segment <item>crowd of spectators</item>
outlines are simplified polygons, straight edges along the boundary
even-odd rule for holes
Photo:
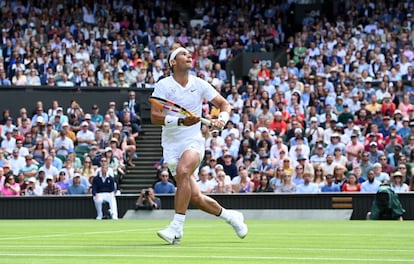
[[[209,182],[214,177],[215,187],[221,190],[243,192],[255,190],[308,191],[365,189],[358,184],[363,181],[377,184],[377,180],[370,180],[371,171],[379,181],[397,182],[401,172],[401,181],[410,184],[414,141],[410,133],[414,131],[413,30],[413,4],[409,1],[341,1],[333,12],[333,20],[324,15],[305,11],[301,29],[296,32],[292,26],[290,16],[295,1],[197,1],[189,5],[189,10],[172,1],[51,1],[0,1],[2,23],[0,58],[0,85],[96,86],[101,87],[151,88],[159,79],[169,75],[166,59],[171,44],[179,42],[193,53],[194,67],[192,73],[209,82],[233,104],[232,118],[224,131],[209,131],[207,127],[202,127],[206,140],[206,157],[202,164],[209,167]],[[68,170],[83,168],[75,151],[75,145],[87,145],[92,162],[96,159],[95,147],[105,154],[114,143],[112,156],[118,157],[118,168],[130,164],[135,151],[133,141],[139,131],[134,114],[135,108],[129,103],[117,108],[110,104],[97,123],[98,108],[92,107],[90,116],[75,103],[57,114],[59,104],[55,105],[50,114],[43,106],[35,108],[41,112],[30,115],[24,106],[16,119],[5,112],[2,132],[3,170],[16,149],[11,141],[20,137],[25,149],[19,148],[18,156],[25,157],[27,167],[45,163],[50,155],[55,163],[58,156],[71,164],[61,167]],[[269,52],[284,48],[287,54],[287,66],[275,62],[270,67],[254,59],[247,79],[243,78],[233,81],[225,70],[228,61],[243,52]],[[25,182],[32,177],[41,178],[42,171],[38,167],[25,174],[14,168],[13,173],[17,181]],[[205,103],[205,116],[214,116],[218,110]],[[92,133],[95,139],[102,137],[109,141],[109,146],[101,147],[98,140],[90,140]],[[122,133],[125,123],[129,125],[130,137]],[[215,177],[220,174],[220,165],[224,170],[223,181]],[[55,138],[52,142],[48,137],[51,131],[56,131]],[[356,175],[356,183],[350,178],[351,173]],[[121,115],[127,107],[130,114]],[[85,136],[79,141],[76,136]]]
[[[414,22],[413,18],[414,6],[412,2],[366,1],[342,1],[334,21],[307,11],[303,19],[302,29],[286,37],[287,66],[274,62],[271,66],[253,58],[247,81],[225,82],[220,92],[234,106],[230,120],[223,131],[209,131],[206,126],[202,128],[206,141],[206,155],[200,168],[199,179],[200,188],[206,192],[287,192],[306,193],[329,192],[376,192],[381,184],[389,184],[395,192],[414,191],[413,171],[414,159],[414,60]],[[210,116],[216,115],[217,110],[205,103],[205,115]]]
[[[139,106],[135,99],[135,91],[130,91],[127,101],[119,109],[113,101],[109,102],[104,114],[100,114],[98,105],[93,104],[89,110],[85,109],[74,100],[72,100],[70,106],[65,109],[59,105],[59,101],[53,101],[49,109],[41,101],[37,102],[33,112],[28,111],[25,107],[21,108],[17,117],[13,118],[8,110],[4,111],[0,124],[1,147],[0,152],[0,193],[4,195],[17,196],[78,194],[92,194],[92,182],[94,178],[101,169],[103,160],[107,161],[110,173],[114,178],[117,184],[117,189],[127,166],[135,166],[132,161],[136,156],[135,149],[136,145],[135,140],[141,132]]]

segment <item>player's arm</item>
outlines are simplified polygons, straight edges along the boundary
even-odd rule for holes
[[[164,125],[164,122],[166,114],[163,112],[162,108],[154,104],[151,104],[151,113],[150,117],[151,119],[151,123],[157,125]]]
[[[222,96],[219,93],[211,102],[216,108],[220,109],[220,113],[217,119],[212,119],[212,124],[213,128],[223,129],[227,122],[230,118],[231,106],[229,102]]]
[[[180,117],[165,114],[162,108],[159,106],[152,103],[151,106],[151,123],[156,125],[173,126],[190,126],[196,124],[200,121],[200,117],[196,116],[190,116]]]

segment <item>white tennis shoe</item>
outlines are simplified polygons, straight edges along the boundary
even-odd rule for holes
[[[174,224],[171,224],[166,228],[157,232],[157,235],[168,243],[171,244],[179,244],[183,235],[183,231],[180,231],[178,227],[174,226],[172,225]]]
[[[232,210],[228,210],[231,215],[231,217],[227,222],[232,226],[236,233],[238,237],[239,237],[242,239],[246,237],[248,233],[248,228],[246,224],[244,222],[244,218],[243,214],[237,211]]]

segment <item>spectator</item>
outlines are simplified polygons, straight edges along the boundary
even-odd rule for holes
[[[296,191],[296,184],[292,182],[291,177],[293,177],[289,174],[288,174],[285,172],[283,176],[281,184],[280,184],[276,190],[276,192],[281,193],[295,193]]]
[[[64,129],[60,132],[60,136],[55,140],[54,145],[54,149],[56,149],[56,154],[61,155],[66,157],[68,155],[68,151],[74,149],[74,145],[72,140],[66,136],[67,134],[67,133]],[[67,126],[67,124],[63,124],[65,125],[66,128]]]
[[[303,183],[297,184],[296,187],[296,193],[317,193],[319,192],[319,188],[317,184],[313,182],[312,181],[312,177],[311,172],[307,171],[306,170],[303,174]]]
[[[381,184],[381,182],[377,181],[375,178],[375,174],[373,170],[369,170],[367,176],[368,177],[366,181],[361,184],[361,192],[365,192],[376,193],[378,190]]]
[[[239,173],[239,176],[233,178],[232,181],[232,187],[234,192],[237,193],[250,193],[254,191],[254,184],[248,176],[248,171],[245,169],[241,169]]]
[[[86,178],[87,179],[91,178],[89,177],[93,177],[96,175],[95,170],[95,168],[92,163],[92,158],[88,155],[87,154],[84,158],[82,167],[81,167],[80,171],[80,175]]]
[[[28,180],[28,184],[26,189],[25,192],[25,196],[41,196],[43,193],[43,188],[37,184],[37,181],[35,177],[30,177]]]
[[[60,185],[55,184],[53,177],[49,176],[47,176],[46,179],[46,185],[43,190],[43,195],[61,195],[61,190],[59,186]]]
[[[225,173],[230,176],[231,180],[232,179],[238,175],[238,170],[233,160],[232,156],[230,152],[225,152],[223,156],[223,164],[221,164],[223,167]]]
[[[100,113],[99,115],[99,109],[98,105],[94,104],[92,107],[92,110],[91,121],[95,123],[96,127],[101,128],[103,124],[103,117]]]
[[[168,171],[164,171],[160,173],[161,181],[157,182],[154,186],[154,190],[156,194],[174,194],[176,189],[175,190],[175,186],[170,182],[169,181],[169,175]]]
[[[260,183],[258,187],[256,188],[255,188],[254,192],[274,192],[274,189],[270,186],[269,181],[267,176],[263,175],[261,175],[260,178]]]
[[[328,174],[324,177],[326,177],[326,184],[321,187],[321,192],[339,192],[341,191],[339,185],[335,184],[334,182],[334,178],[332,174]]]
[[[342,187],[341,191],[344,192],[360,192],[361,188],[360,184],[358,181],[357,176],[353,173],[351,172],[348,176],[348,181],[343,184]]]
[[[26,178],[34,177],[36,176],[38,172],[38,168],[33,162],[33,156],[30,154],[25,157],[25,167],[24,165],[21,169],[22,174],[23,173]]]
[[[67,178],[66,180],[66,175],[65,171],[60,171],[56,182],[56,185],[59,186],[60,190],[61,190],[61,194],[65,195],[66,194],[68,193],[69,184]]]
[[[88,122],[84,121],[81,124],[81,130],[78,131],[76,135],[78,145],[81,146],[85,146],[89,147],[94,140],[95,140],[95,136],[93,132],[88,129],[89,125]]]
[[[232,193],[233,190],[230,178],[231,177],[227,176],[223,170],[219,170],[214,180],[211,181],[216,181],[216,183],[212,191],[214,193]],[[218,165],[216,166],[220,166],[222,165]]]
[[[209,173],[207,168],[202,168],[200,171],[199,175],[199,179],[197,182],[201,192],[204,193],[211,193],[214,187],[209,178]]]
[[[88,189],[85,185],[81,183],[81,174],[77,173],[75,173],[72,182],[73,183],[69,185],[68,190],[68,194],[71,195],[85,195],[88,193]]]
[[[21,170],[25,165],[25,161],[24,157],[19,156],[19,151],[16,147],[13,151],[11,156],[8,161],[8,164],[13,172],[14,175],[18,175]],[[27,155],[29,154],[27,151]],[[3,166],[4,167],[6,164],[3,165]],[[21,140],[20,143],[21,145]]]
[[[49,155],[46,158],[43,166],[39,168],[40,171],[40,169],[44,170],[47,177],[52,177],[54,180],[55,182],[55,178],[57,181],[58,174],[59,172],[57,168],[52,165],[53,159],[53,157]]]
[[[403,175],[398,171],[397,171],[392,174],[392,178],[391,183],[390,185],[392,190],[397,193],[407,192],[409,191],[409,187],[407,184],[403,182]]]
[[[5,179],[4,183],[1,187],[1,192],[2,196],[20,196],[20,184],[17,183],[12,173],[9,173],[5,175]]]
[[[141,190],[140,195],[137,200],[135,206],[135,210],[137,210],[141,209],[146,210],[161,209],[161,202],[160,198],[156,197],[155,198],[155,193],[153,189],[151,188],[147,188],[149,189],[145,189]]]

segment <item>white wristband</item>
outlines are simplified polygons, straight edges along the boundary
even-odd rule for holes
[[[225,124],[227,124],[228,120],[229,122],[230,117],[228,112],[220,112],[218,118],[218,120],[223,121],[224,121]]]
[[[178,121],[179,117],[170,115],[166,115],[164,121],[164,125],[167,127],[177,126],[178,125]]]

